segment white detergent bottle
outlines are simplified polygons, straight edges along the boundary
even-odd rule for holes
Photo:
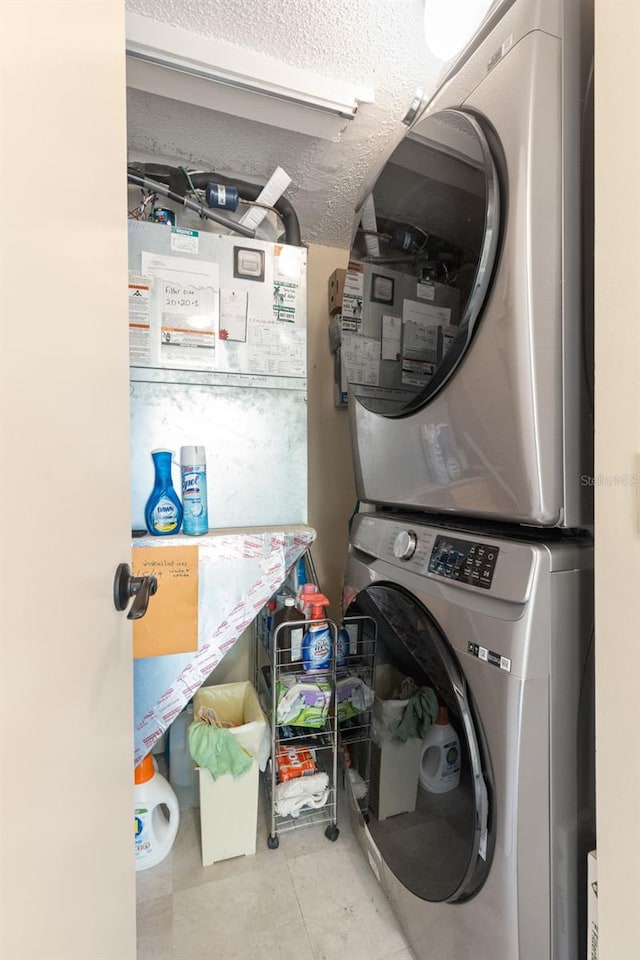
[[[165,859],[171,849],[177,833],[180,818],[178,801],[172,788],[163,776],[155,771],[152,755],[148,755],[135,769],[134,774],[135,789],[134,794],[134,826],[136,871],[141,871],[155,866]],[[164,813],[163,806],[168,809],[169,817]]]
[[[423,741],[420,758],[419,775],[420,788],[431,793],[444,793],[456,788],[459,784],[461,765],[461,755],[459,739],[454,729],[449,722],[447,707],[440,705],[436,721],[429,729]]]

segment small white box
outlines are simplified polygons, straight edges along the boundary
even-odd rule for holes
[[[587,945],[587,960],[598,960],[599,953],[598,946],[598,889],[597,866],[597,851],[591,851],[588,855],[588,898],[587,920],[588,924]]]
[[[379,821],[401,813],[413,812],[416,807],[419,772],[419,763],[422,744],[421,740],[413,738],[403,743],[388,743],[381,747],[371,742],[371,808]]]

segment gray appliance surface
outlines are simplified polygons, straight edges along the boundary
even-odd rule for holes
[[[131,421],[131,504],[133,529],[145,529],[144,508],[153,486],[154,476],[151,450],[164,447],[175,451],[174,487],[180,492],[179,465],[181,445],[204,444],[207,462],[207,490],[209,526],[214,529],[307,522],[306,249],[200,231],[195,251],[186,253],[174,248],[176,236],[166,225],[129,221],[129,270],[134,275],[141,274],[144,258],[152,255],[171,263],[214,265],[217,275],[214,293],[233,291],[246,298],[246,332],[244,341],[218,340],[210,370],[194,351],[186,351],[186,361],[181,366],[179,348],[167,359],[160,341],[160,283],[152,282],[150,309],[152,347],[147,365],[131,365],[130,403]],[[286,287],[294,293],[292,320],[276,320],[277,256],[296,279]],[[237,248],[253,250],[263,258],[263,280],[238,277],[235,262]]]
[[[478,142],[470,135],[471,122],[481,127],[496,168],[486,176],[491,195],[484,225],[488,253],[475,274],[469,308],[477,323],[468,329],[463,315],[450,317],[465,345],[456,364],[430,393],[411,395],[425,368],[403,344],[394,360],[384,339],[385,315],[401,319],[406,336],[408,296],[424,311],[414,277],[412,294],[388,261],[364,265],[363,320],[346,335],[348,357],[379,340],[380,362],[353,370],[349,402],[357,489],[360,500],[382,505],[553,527],[588,527],[592,522],[592,429],[584,358],[587,348],[582,305],[581,238],[581,130],[588,47],[579,45],[588,6],[585,0],[516,0],[468,62],[442,87],[380,176],[381,203],[393,193],[393,163],[398,218],[423,230],[444,236],[444,211],[458,208],[455,243],[460,250],[468,249],[474,238],[462,236],[466,221],[459,208],[467,202],[470,222],[477,213],[480,163]],[[420,155],[420,148],[428,145],[432,157],[434,145],[450,167],[441,179]],[[373,296],[375,273],[388,278],[389,298]],[[490,251],[497,225],[490,216],[500,220],[498,249]],[[425,177],[422,194],[412,178],[419,174]],[[426,347],[420,359],[430,359]]]
[[[379,821],[350,794],[350,811],[356,834],[396,912],[416,956],[421,960],[563,960],[580,957],[585,930],[586,853],[594,839],[591,655],[593,551],[589,538],[512,538],[471,525],[425,524],[423,516],[360,514],[354,520],[345,575],[345,612],[378,618],[377,670],[384,662],[419,681],[421,664],[441,702],[447,702],[462,745],[463,768],[459,788],[445,795],[429,795],[419,788],[415,810]]]

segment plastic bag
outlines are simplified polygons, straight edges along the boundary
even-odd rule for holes
[[[404,716],[409,700],[382,700],[376,697],[373,708],[372,725],[371,732],[373,741],[380,747],[392,742],[395,733]]]
[[[224,684],[200,688],[194,695],[194,716],[200,707],[213,709],[217,721],[223,726],[228,727],[231,733],[248,754],[256,760],[261,770],[265,770],[270,753],[270,737],[269,726],[260,706],[255,689],[248,680],[234,683]]]

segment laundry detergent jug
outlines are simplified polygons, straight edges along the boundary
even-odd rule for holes
[[[179,824],[179,806],[175,793],[164,777],[155,770],[152,756],[148,755],[135,769],[134,774],[135,789],[134,794],[134,826],[136,871],[141,871],[152,867],[163,861],[170,851],[176,836]],[[165,814],[163,807],[167,808],[169,816]]]
[[[429,729],[423,741],[420,757],[419,778],[420,788],[431,793],[444,793],[456,788],[459,784],[461,765],[461,755],[459,739],[454,729],[449,722],[447,707],[440,705],[436,720]]]

